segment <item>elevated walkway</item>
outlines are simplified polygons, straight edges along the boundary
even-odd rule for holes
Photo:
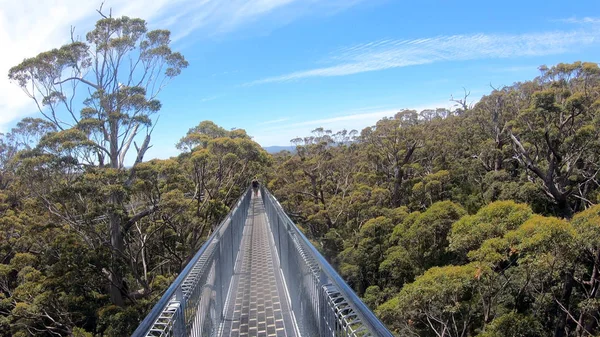
[[[250,210],[246,221],[240,250],[236,266],[230,294],[224,320],[224,328],[220,336],[242,337],[251,336],[265,336],[292,337],[296,336],[288,299],[280,270],[272,234],[266,216],[262,199],[257,195],[252,197]]]
[[[253,336],[303,337],[324,336],[382,336],[389,337],[393,336],[328,263],[284,212],[280,204],[265,188],[258,192],[247,189],[226,218],[216,229],[134,332],[133,336],[228,336],[238,337]]]

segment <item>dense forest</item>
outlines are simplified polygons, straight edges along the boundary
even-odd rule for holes
[[[10,70],[9,78],[23,89],[39,107],[39,116],[26,118],[0,137],[0,336],[124,336],[132,331],[219,222],[254,177],[260,177],[311,240],[370,307],[399,336],[595,336],[599,335],[600,202],[600,68],[594,62],[540,66],[540,75],[530,81],[494,89],[473,106],[465,95],[453,110],[402,111],[360,131],[314,129],[311,136],[291,140],[297,151],[269,155],[242,129],[227,130],[207,120],[190,129],[176,146],[182,154],[166,160],[144,160],[160,103],[157,98],[161,88],[188,66],[182,54],[171,51],[168,30],[148,31],[142,19],[103,17],[85,38],[26,60]],[[81,94],[85,95],[82,106],[74,103]],[[133,164],[124,165],[131,155]]]
[[[280,153],[274,156],[273,169],[268,172],[269,187],[296,221],[363,299],[389,327],[401,336],[597,336],[600,302],[598,298],[600,254],[600,200],[598,174],[600,167],[600,70],[596,63],[578,63],[539,67],[542,74],[533,80],[493,90],[472,107],[465,99],[458,100],[458,108],[453,111],[443,109],[422,111],[404,110],[359,132],[314,130],[312,136],[291,141],[297,145],[296,153]]]

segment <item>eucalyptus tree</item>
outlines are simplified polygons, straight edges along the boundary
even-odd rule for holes
[[[600,125],[600,69],[597,64],[576,62],[572,64],[559,64],[551,68],[541,67],[542,75],[528,85],[536,91],[529,95],[529,107],[520,110],[508,127],[516,159],[536,178],[541,181],[544,191],[556,204],[562,215],[571,216],[573,211],[585,208],[594,203],[585,196],[598,186],[596,179],[600,170],[598,154],[600,147],[598,140]],[[525,87],[520,90],[527,94]]]
[[[417,155],[416,151],[424,145],[423,122],[419,120],[419,116],[417,112],[413,110],[402,110],[396,114],[393,118],[385,118],[377,122],[376,126],[363,129],[361,133],[361,139],[366,145],[369,161],[374,165],[374,171],[378,172],[385,176],[385,180],[383,184],[387,185],[391,192],[391,205],[397,207],[403,204],[403,185],[408,180],[412,168],[410,167],[416,160]]]
[[[70,43],[27,59],[10,69],[8,76],[11,81],[16,82],[33,101],[44,118],[58,130],[48,136],[60,143],[67,143],[72,148],[81,147],[80,151],[70,152],[72,162],[83,167],[95,167],[111,173],[113,189],[107,196],[110,244],[112,248],[112,267],[110,271],[111,299],[114,304],[123,305],[123,275],[120,267],[124,249],[123,228],[128,218],[127,213],[123,214],[127,188],[132,184],[137,166],[149,148],[153,124],[152,116],[160,110],[161,104],[157,97],[163,88],[189,64],[180,53],[171,51],[170,31],[166,30],[148,30],[145,20],[125,16],[118,18],[103,14],[100,8],[101,17],[82,40],[76,38],[72,30]],[[125,161],[133,145],[136,151],[133,165],[130,170],[125,170]],[[37,149],[43,152],[47,150],[42,143]]]

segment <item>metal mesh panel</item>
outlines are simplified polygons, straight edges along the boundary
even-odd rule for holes
[[[392,337],[392,335],[327,262],[285,213],[279,203],[264,187],[261,193],[274,242],[282,275],[285,280],[290,301],[290,307],[296,322],[295,330],[302,336],[381,336]],[[247,190],[233,208],[228,217],[224,220],[181,273],[133,334],[133,336],[216,336],[224,317],[225,302],[234,273],[235,263],[240,247],[251,198],[251,191]]]
[[[263,188],[262,194],[270,225],[274,234],[277,251],[280,255],[281,269],[287,284],[291,302],[291,308],[297,323],[297,328],[302,336],[381,336],[392,337],[391,333],[375,316],[314,247],[285,213],[279,203],[267,190]]]
[[[250,204],[251,190],[246,190],[227,217],[217,228],[180,274],[136,330],[132,336],[216,336],[223,316],[223,311],[228,289],[234,272],[235,260],[239,251],[242,234]]]

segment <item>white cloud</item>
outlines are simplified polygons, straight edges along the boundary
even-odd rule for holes
[[[265,125],[276,124],[284,122],[289,120],[289,118],[278,118],[280,119],[271,120],[258,123],[256,124],[259,125]]]
[[[353,113],[345,115],[313,120],[291,123],[284,126],[284,129],[292,129],[306,127],[316,128],[317,127],[327,127],[333,125],[338,129],[349,128],[343,125],[361,125],[367,122],[375,121],[387,116],[393,116],[398,110],[391,109],[389,110],[384,110],[366,113]],[[281,130],[281,127],[273,127],[265,130]],[[366,124],[363,128],[367,126]]]
[[[291,139],[298,137],[303,137],[310,136],[312,130],[319,127],[330,129],[335,132],[345,129],[349,131],[354,129],[360,132],[364,128],[370,126],[375,125],[377,121],[385,117],[391,117],[404,108],[392,109],[382,109],[376,108],[362,108],[331,115],[325,118],[301,121],[274,126],[268,126],[263,128],[249,129],[247,130],[250,135],[254,136],[254,140],[263,146],[282,146],[289,145]],[[444,108],[452,108],[454,104],[448,100],[444,101],[434,102],[408,108],[420,111],[427,109]]]
[[[87,12],[93,12],[96,5],[67,1],[61,4],[56,2],[42,3],[31,1],[20,1],[0,0],[0,44],[5,50],[0,56],[0,129],[4,129],[6,123],[18,118],[36,111],[29,99],[16,84],[10,83],[7,78],[8,70],[26,58],[48,49],[58,46],[66,40],[57,36],[62,36],[68,39],[70,26],[69,19],[73,24],[77,23],[85,17]]]
[[[502,73],[511,72],[523,73],[526,72],[538,72],[539,65],[514,65],[516,66],[496,67],[490,68],[489,71],[494,72]]]
[[[502,34],[481,34],[442,36],[409,40],[382,40],[353,46],[336,51],[328,60],[334,65],[307,70],[298,71],[278,76],[270,77],[245,84],[250,85],[290,81],[315,77],[326,77],[350,75],[365,72],[448,61],[538,56],[566,53],[582,47],[597,43],[600,38],[600,31],[596,29],[573,31],[560,31],[514,35]]]
[[[576,18],[578,17],[571,17],[571,18],[556,20],[559,22],[574,24],[600,24],[600,18],[590,17]]]
[[[206,102],[218,99],[220,97],[218,96],[208,96],[210,97],[205,97],[200,99],[199,102]]]
[[[0,0],[0,43],[4,52],[0,54],[0,132],[5,130],[9,123],[24,116],[37,113],[37,109],[16,84],[10,83],[7,78],[8,70],[25,58],[34,56],[41,52],[67,43],[71,26],[76,26],[76,35],[84,36],[99,17],[95,10],[100,6],[102,0],[52,0],[48,1],[28,0]],[[196,31],[201,31],[205,35],[225,34],[257,20],[269,21],[274,20],[274,14],[294,13],[331,12],[348,7],[356,3],[337,0],[226,0],[106,0],[103,5],[106,13],[111,7],[113,16],[124,15],[143,18],[149,22],[150,26],[170,29],[174,40],[179,40]],[[288,18],[296,18],[300,15],[288,14]]]

